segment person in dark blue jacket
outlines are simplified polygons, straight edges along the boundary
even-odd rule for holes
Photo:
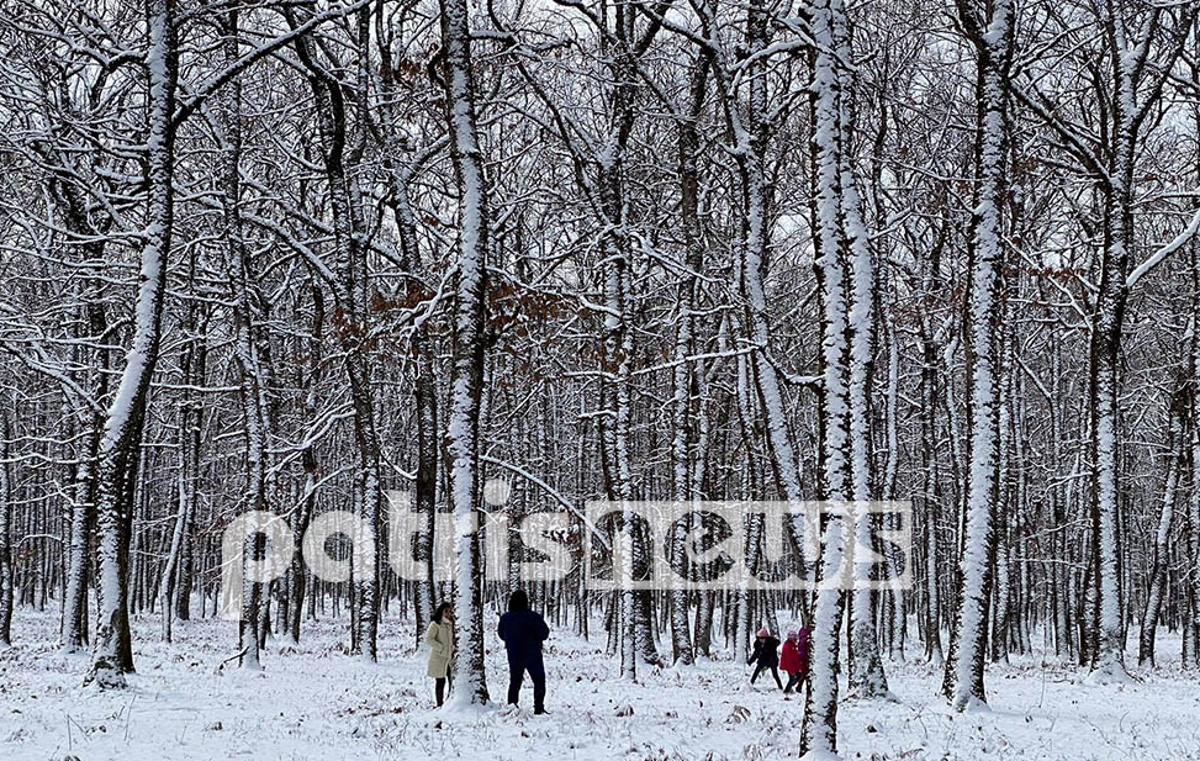
[[[528,672],[534,688],[534,714],[545,714],[544,701],[546,689],[542,645],[549,635],[549,629],[541,615],[530,610],[527,593],[518,589],[509,597],[508,612],[499,617],[498,636],[505,642],[510,672],[510,680],[508,692],[508,704],[517,705],[525,672]]]

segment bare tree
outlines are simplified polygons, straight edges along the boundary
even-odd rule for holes
[[[480,406],[486,346],[484,331],[488,232],[488,194],[476,123],[476,98],[467,0],[443,0],[442,32],[448,128],[458,194],[459,218],[453,328],[453,355],[447,445],[450,457],[450,502],[454,512],[456,565],[454,599],[458,624],[455,628],[455,677],[460,705],[487,702],[488,692],[483,660],[482,608],[477,504]]]
[[[1052,101],[1033,83],[1016,91],[1021,100],[1052,128],[1068,153],[1098,182],[1102,206],[1100,229],[1102,241],[1096,298],[1091,313],[1091,336],[1089,348],[1089,425],[1092,490],[1090,517],[1092,527],[1089,665],[1096,681],[1126,680],[1123,616],[1121,608],[1117,444],[1119,418],[1120,358],[1126,309],[1131,285],[1166,255],[1162,250],[1150,255],[1141,266],[1132,269],[1130,261],[1135,254],[1135,169],[1138,153],[1153,123],[1147,119],[1160,103],[1164,86],[1189,36],[1196,17],[1196,8],[1184,8],[1178,15],[1162,7],[1134,8],[1113,2],[1104,2],[1081,11],[1093,16],[1084,34],[1096,34],[1099,54],[1108,69],[1090,80],[1098,96],[1110,104],[1103,114],[1103,130],[1098,140],[1068,117],[1056,115]],[[1074,6],[1052,15],[1060,26],[1080,20]]]
[[[2,450],[0,450],[0,646],[7,646],[11,644],[12,638],[11,626],[12,622],[14,595],[14,583],[12,541],[12,493],[9,458],[9,439],[12,434],[7,414],[0,419],[0,438],[2,438]]]
[[[970,309],[966,328],[970,427],[968,431],[969,474],[964,532],[957,575],[958,599],[942,691],[959,712],[974,701],[986,702],[983,674],[987,650],[988,612],[996,550],[994,522],[998,497],[1000,416],[999,360],[1000,344],[996,329],[1003,308],[1000,298],[1000,279],[1005,260],[1002,213],[1007,192],[1005,172],[1010,98],[1008,89],[1013,45],[1013,5],[1005,0],[996,1],[985,18],[971,2],[958,2],[959,21],[975,49],[977,66],[976,83],[977,110],[976,121],[976,188],[969,246],[970,285],[969,290]]]
[[[123,673],[134,669],[129,617],[128,580],[130,532],[134,512],[139,453],[151,378],[158,358],[165,284],[174,225],[174,126],[170,120],[175,106],[177,47],[174,6],[169,0],[146,0],[149,36],[145,60],[149,89],[146,154],[147,200],[147,231],[142,250],[133,339],[113,402],[108,410],[98,451],[97,503],[99,610],[91,675],[103,685],[124,686]]]
[[[852,494],[852,476],[849,449],[850,422],[848,320],[852,283],[847,261],[843,211],[842,167],[845,65],[839,54],[846,31],[845,6],[838,0],[821,0],[810,7],[809,25],[814,44],[810,54],[813,76],[811,95],[813,130],[812,212],[816,254],[815,263],[821,298],[821,391],[819,415],[821,467],[819,498],[831,501],[846,501]],[[818,756],[837,753],[837,716],[840,637],[844,608],[845,525],[840,514],[825,517],[817,578],[824,584],[816,594],[812,633],[814,643],[800,744],[800,755]]]

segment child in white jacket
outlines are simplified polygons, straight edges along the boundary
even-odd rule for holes
[[[453,625],[454,614],[450,603],[444,601],[436,608],[423,640],[430,648],[428,659],[427,675],[435,680],[435,694],[437,706],[441,707],[444,701],[446,684],[449,676],[449,666],[452,659],[454,646]]]

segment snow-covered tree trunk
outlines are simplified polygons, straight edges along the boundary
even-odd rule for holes
[[[362,154],[357,145],[351,147],[350,108],[357,104],[358,126],[364,131],[369,110],[364,57],[360,57],[357,90],[348,95],[345,84],[330,73],[330,65],[341,66],[340,61],[326,62],[319,55],[331,55],[329,48],[314,44],[306,35],[295,40],[296,53],[305,67],[318,111],[325,176],[328,186],[335,251],[335,267],[322,273],[336,298],[335,318],[351,403],[354,440],[358,462],[355,507],[373,545],[369,568],[351,567],[352,608],[351,623],[351,652],[373,662],[377,657],[382,508],[381,461],[369,354],[371,347],[366,314],[369,289],[368,264],[364,240],[360,193],[354,170]],[[366,51],[369,34],[365,7],[358,9],[355,26],[358,47]],[[295,15],[288,15],[293,28],[298,25]]]
[[[845,233],[842,227],[842,75],[838,58],[838,33],[845,23],[845,9],[841,0],[817,0],[810,8],[810,29],[814,43],[811,53],[813,80],[810,91],[813,125],[813,186],[812,211],[816,258],[814,262],[821,305],[821,390],[819,407],[820,499],[843,502],[851,496],[852,476],[849,456],[848,335],[849,271],[845,257]],[[808,691],[801,733],[800,754],[815,761],[837,755],[837,717],[840,634],[845,604],[844,583],[844,520],[837,514],[825,516],[818,570],[819,585],[814,608]]]
[[[347,310],[352,332],[346,337],[351,345],[345,359],[354,415],[354,430],[361,482],[359,517],[373,543],[367,568],[352,567],[356,612],[352,651],[371,663],[378,658],[378,625],[381,606],[383,497],[382,486],[381,447],[377,425],[368,314],[367,310],[372,291],[366,247],[361,239],[364,226],[360,190],[357,180],[345,173],[333,176],[342,202],[335,201],[335,207],[344,209],[340,221],[335,219],[335,226],[341,228],[345,259],[341,267],[347,298],[342,306]],[[356,89],[353,96],[357,107],[358,142],[365,141],[366,125],[370,118],[370,8],[364,6],[355,13],[355,30],[358,49]],[[357,164],[361,148],[354,145],[350,160]],[[346,130],[346,124],[338,119],[335,129]]]
[[[1122,55],[1114,67],[1116,75],[1113,109],[1112,159],[1104,201],[1104,224],[1099,286],[1091,328],[1089,382],[1090,447],[1092,487],[1090,509],[1092,532],[1091,569],[1094,601],[1091,615],[1094,640],[1090,660],[1091,678],[1097,682],[1124,681],[1128,678],[1124,661],[1124,623],[1121,605],[1121,566],[1118,530],[1119,507],[1117,449],[1118,404],[1122,331],[1128,294],[1126,276],[1133,237],[1133,179],[1135,146],[1133,61]]]
[[[240,170],[242,147],[241,113],[242,102],[240,81],[233,81],[220,94],[219,134],[221,142],[222,172],[221,177],[223,239],[234,326],[234,351],[240,378],[240,397],[245,434],[246,511],[270,511],[270,500],[268,484],[270,420],[269,403],[269,372],[262,352],[261,325],[263,318],[263,296],[258,291],[249,253],[244,242],[239,207],[241,192]],[[260,644],[265,635],[262,612],[263,586],[253,581],[249,566],[258,556],[256,549],[266,544],[262,536],[247,537],[243,560],[247,567],[243,573],[243,608],[239,628],[239,665],[250,670],[260,669]],[[238,3],[230,3],[224,19],[225,38],[223,48],[226,66],[232,65],[238,59]],[[180,523],[185,520],[181,508]]]
[[[694,310],[697,302],[698,278],[703,268],[704,254],[700,216],[699,141],[698,123],[704,105],[710,57],[702,53],[693,66],[689,84],[688,108],[680,122],[678,139],[681,217],[687,270],[679,285],[679,309],[676,319],[673,382],[672,492],[674,501],[683,502],[699,498],[699,488],[693,472],[701,467],[697,426],[693,390],[701,381],[693,376],[703,374],[703,366],[695,370],[689,357],[694,351]],[[688,621],[688,595],[685,589],[673,589],[670,596],[672,648],[674,661],[689,666],[694,660],[694,648]],[[671,550],[674,558],[681,558],[685,551],[685,534],[679,531],[673,538]]]
[[[96,462],[104,418],[98,408],[80,411],[84,424],[90,426],[79,466],[75,474],[73,502],[71,507],[66,548],[67,558],[62,619],[60,629],[60,644],[64,651],[73,653],[83,651],[88,641],[88,601],[91,561],[91,540],[95,530]],[[100,348],[94,354],[96,365],[88,384],[96,400],[104,399],[109,389],[109,350]],[[101,335],[108,329],[105,304],[93,301],[81,307],[81,323],[92,336]],[[68,216],[76,230],[87,234],[94,231],[75,212]],[[88,253],[98,259],[103,249],[97,244]]]
[[[1200,245],[1194,245],[1192,253],[1193,285],[1193,314],[1191,324],[1191,396],[1190,456],[1191,472],[1191,491],[1188,498],[1189,534],[1189,544],[1186,551],[1192,570],[1200,569],[1200,316],[1200,270]],[[1194,573],[1188,590],[1191,616],[1190,629],[1190,663],[1185,659],[1184,667],[1200,667],[1200,573]]]
[[[183,510],[186,520],[182,528],[177,567],[172,582],[174,586],[173,594],[174,616],[180,620],[191,620],[191,595],[194,577],[195,553],[193,526],[198,504],[203,435],[205,419],[205,405],[201,399],[190,398],[180,406],[179,427],[182,499],[186,500]],[[207,366],[208,345],[206,336],[209,317],[207,306],[195,305],[189,312],[186,324],[195,337],[185,347],[180,369],[187,382],[197,387],[204,386]],[[195,273],[195,255],[190,270]]]
[[[1011,324],[1006,323],[1001,327],[1000,350],[1002,359],[998,368],[999,408],[997,449],[998,457],[997,480],[997,498],[993,531],[996,547],[994,562],[995,576],[992,609],[991,659],[1008,661],[1010,612],[1013,600],[1012,565],[1012,551],[1014,540],[1014,525],[1021,502],[1017,487],[1013,483],[1016,431],[1019,426],[1015,412],[1020,406],[1016,395],[1012,364],[1015,350]]]
[[[681,285],[680,313],[677,318],[675,354],[673,413],[672,470],[672,498],[677,502],[685,502],[691,498],[689,471],[689,420],[691,409],[691,374],[687,359],[691,351],[692,313],[694,281]],[[673,662],[689,665],[695,660],[688,618],[688,593],[682,586],[670,591],[670,620]],[[671,538],[670,555],[677,563],[686,551],[686,534],[678,530]]]
[[[440,457],[438,441],[438,394],[433,347],[421,328],[414,333],[412,342],[417,364],[414,388],[417,422],[417,461],[414,504],[417,511],[425,514],[426,522],[423,535],[426,579],[417,583],[417,605],[418,636],[423,636],[424,628],[420,624],[430,620],[436,604],[434,580],[434,539],[436,523],[438,464]]]
[[[1190,252],[1191,261],[1192,313],[1190,324],[1190,364],[1189,369],[1190,411],[1190,474],[1191,488],[1187,498],[1188,542],[1185,552],[1192,569],[1200,569],[1200,242],[1193,239]],[[1185,668],[1200,668],[1200,573],[1193,573],[1187,592],[1191,619],[1185,635],[1191,635],[1183,644],[1182,651],[1191,658],[1183,658]],[[1196,81],[1200,83],[1200,62],[1193,69]],[[1194,124],[1200,130],[1200,110],[1194,114]]]
[[[484,662],[480,559],[475,499],[478,491],[478,463],[479,429],[485,353],[485,303],[488,242],[488,200],[482,153],[478,141],[468,2],[464,0],[442,0],[442,34],[450,146],[458,192],[457,267],[453,313],[453,352],[447,446],[450,462],[450,503],[454,513],[456,566],[454,590],[456,705],[484,704],[488,699]]]
[[[379,437],[374,418],[374,404],[370,366],[366,356],[367,346],[355,340],[356,346],[348,352],[346,364],[354,412],[354,431],[359,460],[361,494],[358,503],[359,516],[373,542],[374,552],[368,568],[352,567],[356,610],[355,629],[352,639],[352,651],[369,661],[377,661],[377,642],[380,605],[380,568],[382,499]],[[356,268],[355,281],[366,282],[366,273]],[[364,334],[366,329],[365,318],[360,310],[359,324]]]
[[[172,642],[173,622],[176,612],[175,601],[175,582],[186,529],[191,519],[190,511],[192,503],[188,494],[188,486],[185,481],[186,470],[181,461],[178,476],[177,511],[167,558],[159,583],[159,607],[162,618],[162,638],[164,642]],[[186,455],[186,450],[181,446],[181,455]],[[187,435],[186,430],[181,430],[181,435]]]
[[[798,470],[777,370],[770,357],[770,334],[767,310],[767,297],[763,279],[770,238],[769,191],[765,168],[765,159],[771,126],[767,119],[766,55],[762,53],[769,44],[770,17],[764,0],[752,0],[748,7],[746,45],[748,51],[759,54],[750,68],[745,93],[729,92],[726,113],[734,140],[732,151],[738,160],[744,219],[740,266],[742,296],[746,304],[746,328],[753,351],[753,378],[762,407],[767,439],[777,490],[784,499],[795,503],[802,499]]]
[[[0,417],[0,647],[6,647],[11,644],[12,638],[11,626],[13,613],[14,591],[14,575],[12,545],[12,492],[9,444],[11,429],[8,413]]]
[[[746,466],[740,477],[740,494],[751,500],[759,488],[761,467],[757,444],[760,437],[756,436],[753,409],[750,357],[740,353],[736,359],[736,384],[735,395],[742,440],[746,449]],[[732,602],[735,606],[733,628],[734,641],[733,646],[735,660],[742,663],[747,659],[754,629],[751,617],[751,590],[737,589],[731,593]]]
[[[55,207],[80,254],[79,262],[89,273],[77,295],[74,360],[78,367],[87,367],[84,397],[102,403],[107,397],[110,384],[110,349],[102,345],[89,346],[89,338],[103,335],[109,330],[107,306],[103,298],[103,267],[109,241],[105,235],[113,221],[106,215],[94,215],[87,192],[69,182],[57,186]],[[88,641],[88,596],[91,577],[91,540],[95,532],[96,460],[104,420],[103,407],[73,403],[86,443],[76,450],[79,462],[73,475],[73,491],[66,545],[65,587],[63,593],[63,614],[60,626],[60,643],[65,652],[82,652]],[[76,395],[81,390],[76,387],[70,395]],[[89,126],[88,130],[95,136],[96,130]]]
[[[88,436],[88,447],[76,474],[74,496],[71,508],[66,549],[67,562],[63,603],[63,616],[60,632],[60,643],[65,652],[80,652],[87,643],[88,618],[89,560],[91,537],[94,529],[95,471],[99,426],[98,416],[92,415],[88,418],[97,425],[94,432]]]
[[[860,503],[872,499],[871,421],[870,398],[875,325],[874,304],[876,284],[870,244],[850,151],[854,138],[853,113],[848,96],[843,95],[839,108],[840,149],[838,169],[841,193],[841,210],[848,258],[848,294],[849,368],[847,389],[851,483],[850,499]],[[888,696],[888,685],[880,652],[874,606],[874,594],[869,584],[874,566],[870,558],[860,559],[853,551],[849,553],[853,565],[855,582],[850,613],[850,638],[848,658],[848,688],[858,698],[874,698]],[[874,549],[872,517],[860,512],[854,522],[855,537],[849,547]],[[853,58],[844,16],[834,18],[834,38],[838,60],[844,62]],[[843,90],[852,89],[846,72]]]
[[[630,420],[630,402],[629,387],[632,379],[631,358],[633,351],[632,334],[627,323],[628,291],[628,261],[620,254],[618,246],[609,246],[609,264],[606,279],[605,356],[612,380],[606,396],[608,405],[604,411],[612,418],[602,423],[602,432],[608,455],[610,489],[612,497],[619,502],[627,503],[633,500],[631,472],[628,447]],[[619,587],[620,611],[621,672],[624,679],[636,679],[636,663],[641,654],[641,638],[645,627],[638,614],[637,593],[626,585]],[[613,571],[631,580],[643,564],[639,552],[643,549],[634,523],[632,509],[623,510],[620,530],[628,538],[629,548],[621,557],[629,567]]]
[[[202,431],[205,407],[201,401],[189,395],[180,402],[178,409],[178,464],[175,524],[172,531],[170,546],[159,584],[159,605],[162,618],[162,639],[168,643],[173,639],[173,619],[187,620],[190,616],[190,589],[192,581],[192,534],[196,508]],[[208,308],[193,302],[188,308],[185,323],[189,336],[180,360],[180,370],[185,384],[193,388],[203,387],[206,366],[207,340],[200,314]],[[188,280],[195,281],[198,255],[197,247],[192,247],[188,265]]]
[[[91,675],[103,685],[124,686],[123,672],[134,671],[128,604],[129,545],[141,439],[152,376],[159,353],[163,297],[174,222],[173,174],[175,129],[172,124],[177,73],[174,4],[171,0],[145,0],[149,24],[149,43],[145,60],[148,73],[147,176],[147,225],[142,248],[132,347],[127,353],[117,392],[107,412],[98,453],[97,490],[98,574],[98,617]]]
[[[922,405],[921,424],[921,437],[923,478],[919,506],[923,541],[922,552],[923,570],[925,659],[931,665],[942,666],[944,662],[941,635],[941,609],[938,546],[941,485],[939,479],[940,470],[938,429],[936,411],[940,407],[938,368],[940,360],[936,338],[936,329],[932,317],[923,313],[920,324],[921,358],[920,388]],[[940,263],[943,244],[939,239],[931,250],[929,272],[924,279],[922,291],[931,295],[940,278]]]
[[[634,335],[630,322],[633,314],[631,240],[625,227],[626,218],[624,161],[627,147],[633,129],[635,86],[637,72],[635,27],[636,15],[633,6],[617,5],[612,12],[612,27],[604,36],[605,53],[609,56],[613,83],[606,96],[608,131],[599,144],[596,157],[598,205],[604,227],[601,243],[605,256],[603,277],[605,308],[603,347],[605,371],[604,408],[601,420],[602,441],[606,450],[608,490],[611,498],[623,503],[633,499],[632,473],[629,447],[631,419]],[[621,617],[621,672],[624,679],[636,679],[636,660],[652,663],[658,662],[649,615],[648,593],[624,588],[619,591]],[[630,567],[617,573],[631,574],[634,579],[646,568],[646,547],[634,525],[632,510],[624,511],[621,531],[628,537],[629,551],[624,559]]]
[[[888,382],[885,394],[884,425],[887,452],[881,484],[880,499],[887,501],[895,500],[901,456],[901,449],[899,432],[900,356],[900,339],[895,329],[893,315],[885,307],[883,319],[886,329]],[[906,590],[897,585],[881,597],[885,605],[882,626],[886,636],[881,644],[887,647],[889,654],[898,652],[902,661],[906,658],[908,604]],[[899,578],[906,570],[904,563],[916,563],[916,555],[910,552],[907,556],[900,548],[889,543],[884,550],[889,580]],[[904,518],[898,514],[883,517],[887,528],[895,530],[902,528],[902,520],[912,520],[911,516]]]
[[[318,418],[317,396],[322,376],[325,315],[324,295],[319,283],[314,282],[311,287],[313,305],[311,336],[308,341],[307,369],[303,372],[304,412],[307,420],[314,421]],[[298,508],[291,522],[294,546],[300,547],[315,510],[319,466],[315,443],[308,436],[300,453],[301,465],[304,475]],[[288,607],[287,631],[293,644],[299,643],[307,583],[307,570],[301,553],[295,553],[287,571]]]
[[[1008,74],[1012,43],[1012,8],[1010,0],[997,0],[991,5],[990,17],[980,17],[973,2],[958,0],[959,19],[975,47],[977,63],[976,80],[977,105],[976,173],[977,181],[968,252],[969,270],[967,342],[968,384],[968,471],[965,527],[957,572],[958,600],[942,689],[955,710],[962,711],[975,702],[986,703],[983,678],[987,654],[988,614],[995,551],[994,520],[998,495],[998,458],[999,390],[997,380],[998,341],[996,328],[1001,310],[999,285],[1004,258],[1002,214],[1006,194],[1005,171],[1008,123]]]
[[[930,480],[926,480],[927,493],[924,526],[926,533],[924,556],[926,615],[926,634],[925,651],[926,661],[936,667],[944,666],[944,657],[941,638],[941,608],[940,579],[938,575],[937,513],[941,510],[935,487],[930,487]]]
[[[436,604],[434,580],[434,536],[436,520],[439,449],[438,436],[438,391],[433,341],[427,319],[413,327],[410,346],[415,366],[413,393],[417,431],[414,509],[426,516],[425,531],[421,534],[426,577],[415,584],[415,634],[419,645]],[[407,154],[407,161],[389,160],[388,177],[391,187],[391,206],[396,221],[400,250],[400,266],[414,279],[405,283],[406,290],[414,287],[416,273],[422,268],[418,239],[418,224],[410,196],[410,184],[418,163],[411,154],[407,142],[388,130],[389,149],[402,156]],[[390,52],[385,45],[380,45],[380,53],[386,66],[391,67]],[[400,96],[388,87],[387,101],[398,104]],[[395,127],[384,122],[383,128],[389,130]],[[404,117],[397,113],[391,117],[398,120]]]
[[[1185,465],[1187,433],[1185,429],[1188,401],[1185,389],[1179,388],[1172,393],[1168,415],[1167,458],[1166,473],[1149,577],[1149,585],[1141,621],[1138,661],[1140,665],[1148,661],[1153,664],[1155,660],[1155,637],[1167,581],[1171,530],[1174,521],[1181,470]]]

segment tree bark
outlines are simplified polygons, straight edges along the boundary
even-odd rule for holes
[[[985,703],[984,669],[987,653],[988,615],[995,556],[994,520],[998,495],[999,388],[997,378],[998,341],[995,328],[1002,310],[999,285],[1004,259],[1002,211],[1006,198],[1005,170],[1008,122],[1008,74],[1012,43],[1012,9],[1009,0],[996,0],[987,19],[978,16],[973,3],[958,0],[959,19],[975,46],[977,59],[976,86],[977,97],[976,192],[968,252],[970,276],[967,339],[969,429],[968,434],[969,472],[964,533],[957,573],[958,599],[942,691],[959,712],[974,703]]]
[[[1173,525],[1181,470],[1186,464],[1185,442],[1187,437],[1185,426],[1188,401],[1185,387],[1180,387],[1172,393],[1168,415],[1167,457],[1166,474],[1162,497],[1160,515],[1156,532],[1146,600],[1141,620],[1138,661],[1140,666],[1148,661],[1153,665],[1155,661],[1155,637],[1163,598],[1167,582],[1171,530]]]
[[[457,273],[454,289],[452,374],[447,447],[450,457],[450,503],[454,513],[456,566],[454,591],[456,704],[462,706],[487,703],[488,693],[484,664],[480,558],[477,515],[479,426],[485,357],[486,272],[489,237],[487,187],[476,122],[476,96],[472,58],[468,4],[466,0],[442,0],[442,33],[450,149],[458,191]]]
[[[822,500],[843,501],[851,497],[851,466],[849,461],[848,328],[849,273],[845,256],[845,232],[842,226],[841,154],[843,85],[838,40],[845,30],[845,8],[841,0],[820,0],[811,6],[809,24],[815,44],[811,52],[813,80],[810,92],[813,122],[813,191],[812,210],[816,258],[814,262],[822,308],[820,362],[822,382],[818,414],[821,469],[819,495]],[[811,666],[800,744],[800,755],[817,759],[836,754],[840,634],[845,605],[844,580],[844,522],[840,514],[825,515],[818,572],[819,585],[813,614]]]
[[[116,395],[108,410],[98,453],[97,506],[99,599],[94,656],[89,680],[96,677],[102,685],[124,687],[123,673],[134,671],[129,615],[128,580],[130,537],[142,434],[150,384],[159,352],[163,298],[174,223],[173,171],[174,129],[171,123],[177,74],[174,4],[171,0],[145,0],[149,22],[149,46],[146,57],[149,80],[147,162],[147,232],[142,252],[132,345],[127,355]]]
[[[8,647],[12,641],[11,623],[13,614],[14,592],[14,572],[12,552],[12,496],[11,469],[9,463],[9,441],[11,437],[11,428],[8,415],[4,414],[0,419],[0,647]]]

